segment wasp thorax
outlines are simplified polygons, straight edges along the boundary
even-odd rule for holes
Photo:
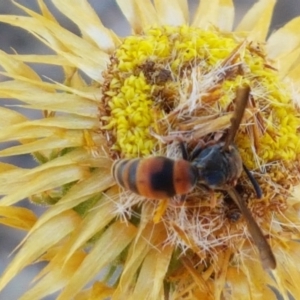
[[[234,185],[241,174],[243,169],[241,157],[236,147],[232,146],[230,150],[223,150],[224,143],[207,147],[203,150],[195,160],[193,160],[192,164],[197,167],[199,174],[199,182],[208,186],[213,189],[222,188],[225,184]]]

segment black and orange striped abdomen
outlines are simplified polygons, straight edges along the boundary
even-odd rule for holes
[[[113,176],[119,185],[137,194],[150,198],[162,199],[184,194],[188,193],[195,185],[197,180],[197,172],[193,166],[187,161],[182,159],[178,160],[174,160],[164,157],[148,157],[150,158],[138,159],[124,159],[115,162],[112,168],[112,172]]]

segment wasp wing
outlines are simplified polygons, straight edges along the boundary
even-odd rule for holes
[[[254,242],[258,249],[260,258],[263,266],[266,269],[276,269],[276,261],[273,253],[271,248],[262,232],[245,203],[242,200],[240,196],[237,191],[233,188],[228,188],[227,191],[230,196],[234,201],[242,213],[246,221],[248,229],[252,237]]]
[[[248,102],[250,91],[250,87],[247,85],[243,85],[245,86],[238,87],[236,93],[236,107],[234,111],[233,116],[231,120],[231,126],[228,133],[223,147],[223,151],[228,151],[230,145],[234,142],[235,136],[238,130],[245,111]]]

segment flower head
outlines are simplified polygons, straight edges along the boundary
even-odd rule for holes
[[[201,1],[193,20],[189,22],[187,2],[178,0],[170,1],[116,1],[132,27],[133,34],[122,39],[104,26],[86,1],[52,1],[60,11],[75,22],[81,31],[81,37],[76,36],[60,26],[45,4],[40,0],[41,15],[17,4],[29,15],[25,17],[1,15],[0,21],[23,28],[33,34],[54,51],[56,55],[10,55],[0,52],[0,62],[8,79],[0,84],[0,97],[21,100],[27,108],[44,112],[41,119],[31,120],[11,109],[1,108],[0,142],[17,141],[21,144],[0,151],[1,157],[31,153],[40,165],[29,170],[2,163],[0,177],[2,223],[29,231],[15,257],[0,279],[0,288],[4,287],[18,272],[31,263],[43,260],[49,262],[36,278],[35,284],[21,299],[37,299],[62,289],[59,299],[103,299],[109,297],[113,299],[238,299],[275,297],[274,289],[284,296],[298,297],[299,268],[297,261],[299,232],[297,188],[299,181],[299,89],[299,68],[296,64],[299,54],[298,17],[266,39],[275,1],[261,0],[251,8],[237,27],[232,31],[234,8],[230,0]],[[259,226],[277,261],[276,270],[264,270],[258,255],[257,244],[245,217],[226,192],[217,189],[212,193],[198,184],[182,197],[147,197],[135,187],[138,180],[133,174],[126,175],[124,165],[133,163],[132,159],[161,156],[170,158],[172,162],[183,157],[179,145],[185,144],[188,157],[197,146],[201,151],[209,145],[219,145],[230,131],[238,102],[237,92],[245,86],[250,88],[245,113],[237,132],[235,142],[245,166],[252,171],[262,190],[262,198],[258,198],[246,173],[234,179],[234,187]],[[65,79],[64,83],[45,82],[28,66],[28,62],[59,65],[64,69]],[[38,219],[31,211],[12,205],[27,197],[34,203],[49,206]],[[113,162],[128,158],[117,171],[122,182],[117,184],[111,173]],[[91,83],[84,79],[83,73],[90,78]]]

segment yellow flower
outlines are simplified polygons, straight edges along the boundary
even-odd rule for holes
[[[252,7],[233,31],[234,6],[230,0],[202,0],[193,18],[190,22],[186,0],[143,0],[117,0],[118,5],[131,25],[132,35],[122,39],[104,26],[86,1],[52,0],[57,9],[76,23],[82,33],[80,38],[60,26],[43,1],[39,0],[40,15],[18,4],[29,16],[0,15],[0,21],[22,28],[33,34],[54,51],[55,55],[9,55],[0,51],[0,63],[8,79],[0,84],[0,97],[19,100],[28,109],[43,111],[43,119],[31,120],[11,108],[0,108],[0,142],[18,141],[19,145],[0,150],[0,156],[5,157],[30,153],[40,165],[29,170],[1,162],[0,185],[1,194],[0,207],[1,223],[29,231],[0,280],[0,290],[26,266],[38,261],[48,262],[32,286],[20,299],[39,299],[60,290],[59,299],[234,299],[276,299],[275,290],[286,299],[290,296],[299,299],[300,269],[298,255],[300,251],[299,214],[300,205],[298,200],[300,139],[299,129],[300,37],[298,32],[300,18],[294,19],[266,39],[275,1],[261,0]],[[276,258],[277,266],[275,270],[264,270],[255,244],[243,217],[225,192],[214,191],[215,205],[211,205],[211,193],[196,187],[180,204],[177,196],[170,199],[148,199],[120,187],[111,175],[112,164],[119,159],[152,156],[180,158],[178,140],[186,140],[189,152],[199,141],[218,144],[230,126],[235,104],[236,92],[243,86],[250,86],[249,103],[237,135],[236,143],[244,163],[254,174],[262,189],[263,197],[258,200],[246,174],[240,177],[236,188],[262,230]],[[29,62],[61,66],[66,80],[62,83],[44,81],[28,66]],[[49,206],[38,219],[30,210],[13,205],[27,197],[34,203]]]

